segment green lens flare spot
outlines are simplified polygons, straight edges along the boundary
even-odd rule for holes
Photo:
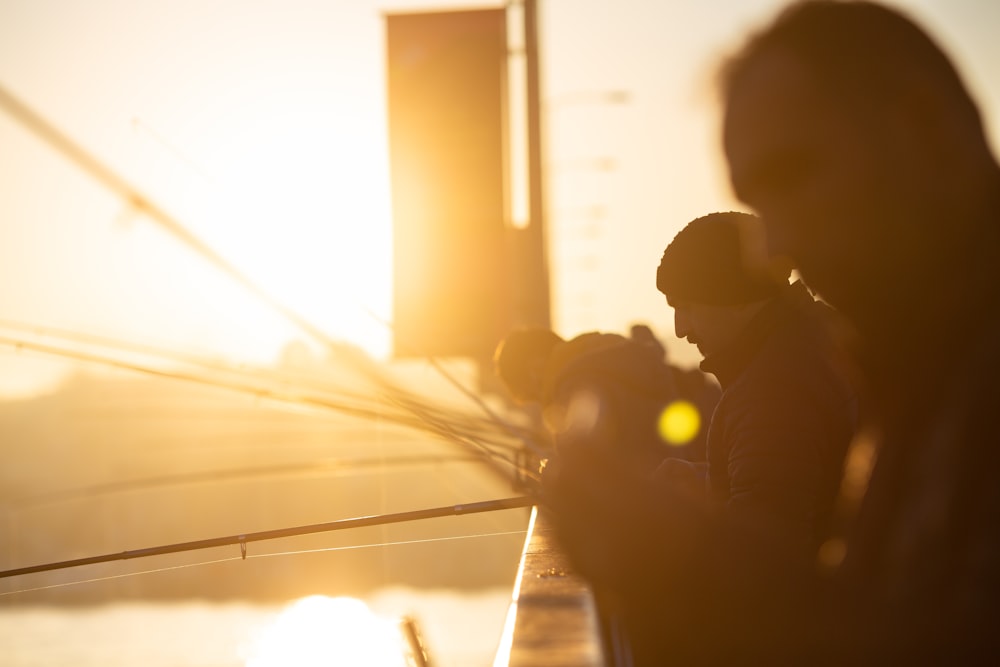
[[[672,446],[684,446],[693,440],[699,433],[701,426],[701,419],[698,409],[690,402],[683,400],[678,400],[669,404],[661,413],[658,424],[658,430],[661,440]]]

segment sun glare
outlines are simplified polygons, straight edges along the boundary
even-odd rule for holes
[[[252,648],[246,667],[321,667],[344,666],[373,667],[407,667],[404,644],[396,622],[379,618],[360,600],[347,597],[331,597],[316,595],[297,600],[282,612],[271,625],[264,629]]]
[[[391,233],[387,167],[382,149],[382,127],[367,120],[346,119],[342,122],[313,114],[294,115],[287,105],[273,103],[260,108],[245,128],[232,130],[233,142],[241,148],[217,146],[213,162],[219,175],[217,189],[208,193],[206,233],[258,286],[317,327],[377,355],[387,346],[385,327],[371,313],[386,317],[391,296]]]

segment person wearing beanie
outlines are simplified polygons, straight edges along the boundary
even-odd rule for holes
[[[702,465],[671,459],[660,465],[647,489],[639,488],[589,460],[566,461],[559,479],[549,480],[548,497],[556,509],[567,553],[584,575],[603,590],[615,590],[633,646],[635,664],[698,664],[715,650],[711,643],[692,643],[672,632],[672,613],[689,614],[703,625],[700,636],[729,632],[747,622],[767,600],[798,596],[833,511],[846,451],[859,419],[857,398],[830,327],[836,315],[800,282],[789,283],[790,271],[755,265],[742,249],[741,229],[757,222],[753,215],[722,211],[697,218],[684,227],[667,246],[656,274],[656,285],[674,311],[676,335],[697,345],[703,355],[702,370],[717,377],[722,390],[707,433],[707,463]],[[719,542],[686,565],[697,575],[690,580],[746,591],[744,607],[713,608],[711,586],[690,595],[705,598],[679,611],[667,597],[684,595],[656,587],[661,568],[688,545],[669,540],[680,524],[719,532],[702,539]],[[770,589],[754,591],[754,581],[741,575],[746,563],[764,558],[776,574],[768,579]],[[762,552],[751,554],[732,530],[767,534]],[[599,558],[573,549],[587,543],[581,534],[609,546]]]
[[[825,529],[838,488],[843,459],[858,422],[857,396],[836,345],[833,310],[813,297],[801,281],[789,284],[789,271],[753,264],[743,249],[740,231],[756,224],[756,217],[746,213],[724,212],[698,217],[683,228],[665,249],[656,274],[656,285],[674,311],[675,335],[697,345],[704,358],[701,369],[715,376],[723,390],[707,436],[708,484],[712,498],[731,515],[766,513],[785,525],[790,542],[811,552]]]

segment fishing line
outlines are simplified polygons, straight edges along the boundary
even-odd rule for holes
[[[421,422],[398,415],[388,415],[378,408],[385,408],[381,402],[370,408],[351,406],[344,403],[336,403],[321,397],[309,396],[290,396],[273,388],[252,386],[233,382],[214,380],[194,374],[153,368],[100,355],[72,350],[0,335],[0,345],[6,345],[18,350],[27,349],[46,354],[78,360],[160,377],[187,381],[236,391],[249,394],[259,399],[268,399],[283,403],[290,403],[294,405],[317,407],[336,411],[369,420],[374,417],[389,418],[403,425],[419,429]]]
[[[215,483],[227,481],[239,481],[261,477],[268,478],[311,475],[320,477],[364,474],[364,468],[382,469],[397,466],[436,466],[443,463],[461,463],[480,462],[480,457],[451,455],[426,455],[337,460],[330,462],[279,465],[207,471],[110,482],[12,498],[8,502],[8,507],[13,510],[21,510],[59,502],[173,486],[202,483]]]
[[[0,319],[0,327],[43,337],[60,339],[64,343],[68,342],[99,346],[115,351],[133,352],[162,360],[174,361],[204,369],[230,375],[234,375],[284,384],[292,384],[355,398],[367,398],[367,395],[338,388],[334,389],[330,383],[322,382],[314,375],[290,373],[286,371],[254,366],[243,363],[234,366],[190,354],[93,334]]]
[[[325,333],[260,288],[210,247],[187,229],[182,224],[133,185],[98,160],[1,86],[0,88],[0,105],[33,133],[117,195],[137,211],[144,214],[213,265],[228,275],[252,294],[308,334],[328,346],[333,342]]]
[[[2,87],[0,87],[0,105],[32,132],[131,205],[136,211],[143,213],[267,305],[328,348],[335,348],[337,343],[317,327],[260,288],[166,211],[151,200],[130,183],[99,161]],[[512,428],[482,401],[444,370],[433,357],[428,357],[433,367],[475,402],[496,423],[508,432]],[[146,368],[118,361],[102,360],[116,367],[142,371],[159,376],[205,382],[204,378]],[[368,418],[376,417],[377,413],[357,408],[352,409],[323,403],[323,407],[330,407]],[[261,397],[283,399],[272,390],[241,388]],[[62,350],[63,355],[91,361],[102,361],[96,356]],[[373,377],[394,394],[396,388],[367,368]],[[18,348],[29,345],[25,342],[7,339],[0,341]],[[541,455],[541,449],[527,438],[523,442]],[[48,346],[32,345],[35,350],[52,351]],[[368,314],[387,325],[392,326],[367,309]]]
[[[409,405],[409,412],[417,416],[415,420],[401,414],[385,410],[384,403],[376,402],[374,408],[350,406],[319,397],[299,396],[289,396],[275,389],[228,381],[214,380],[190,373],[157,369],[104,356],[41,344],[0,335],[0,345],[7,345],[19,349],[30,349],[42,353],[85,361],[166,378],[176,379],[248,393],[256,397],[332,410],[371,421],[388,420],[421,432],[434,434],[461,445],[480,455],[484,462],[489,463],[498,460],[518,470],[518,464],[499,454],[482,443],[455,433],[455,423],[447,423],[443,426],[415,405]],[[507,481],[506,471],[493,467]],[[398,405],[390,400],[388,405]]]
[[[0,104],[12,116],[40,138],[125,201],[137,211],[143,213],[267,305],[328,348],[336,348],[336,342],[320,329],[266,292],[185,227],[176,219],[130,183],[94,157],[0,85]],[[434,367],[467,396],[471,398],[499,425],[505,429],[509,428],[506,422],[492,411],[486,404],[445,371],[432,357],[428,357]],[[370,309],[364,308],[369,315],[392,328],[389,324],[376,316]]]
[[[428,538],[415,540],[395,541],[300,550],[295,550],[257,554],[248,554],[244,557],[236,556],[152,569],[135,572],[119,574],[29,588],[0,592],[0,597],[100,582],[163,572],[204,566],[227,562],[315,553],[356,550],[370,548],[450,541],[512,535],[525,535],[527,530],[517,530],[446,537]]]
[[[416,416],[415,420],[399,413],[394,414],[386,410],[383,402],[376,402],[374,408],[350,406],[319,397],[291,396],[272,388],[211,379],[191,373],[158,369],[91,353],[77,351],[0,335],[0,345],[8,345],[18,350],[28,349],[47,354],[100,364],[155,376],[181,380],[247,393],[260,398],[336,411],[371,421],[386,420],[426,433],[431,433],[463,446],[479,456],[486,463],[502,462],[521,474],[531,475],[530,471],[521,468],[517,462],[513,461],[473,438],[469,438],[455,432],[455,426],[459,424],[459,420],[444,422],[435,419],[415,403],[408,403],[409,413]],[[494,469],[508,482],[507,471],[497,468],[494,464]],[[389,397],[388,404],[398,406],[398,402]]]
[[[534,450],[537,455],[544,456],[544,448],[540,447],[530,438],[525,438],[523,431],[500,416],[485,403],[481,397],[467,388],[442,366],[434,356],[426,354],[419,355],[429,362],[433,368],[464,395],[472,400],[489,418],[492,423],[501,427],[504,431],[522,438],[523,444]],[[398,338],[398,333],[392,323],[380,317],[370,309],[359,303],[359,307],[377,322],[388,328],[391,333]],[[414,350],[410,345],[410,351],[414,353],[419,354],[420,350]]]
[[[253,386],[176,371],[165,371],[108,357],[23,340],[0,337],[0,344],[8,344],[20,349],[25,347],[44,353],[124,368],[128,370],[200,383],[250,393],[258,398],[264,397],[297,405],[312,404],[321,399],[286,395],[273,388]],[[430,413],[441,414],[441,410],[425,403],[406,392],[396,388],[369,369],[358,367],[359,371],[372,377],[388,392],[388,397],[380,401],[372,399],[380,409],[385,403],[402,408],[405,412],[419,416],[419,424],[400,415],[390,415],[379,409],[354,407],[322,400],[322,407],[352,414],[364,418],[388,419],[412,428],[428,425]],[[116,341],[102,337],[57,330],[35,328],[35,332],[88,342],[184,361],[238,377],[271,375],[263,372],[248,373],[215,365],[196,359],[144,346]],[[448,432],[454,433],[456,425],[462,424],[469,431],[487,423],[468,415],[452,412],[434,420],[439,425],[431,431],[443,436],[440,424],[446,420]],[[342,397],[364,400],[369,397],[342,391]],[[25,325],[0,321],[0,325],[12,328],[29,328]],[[492,441],[494,445],[518,449],[516,444],[499,443]],[[478,440],[488,440],[486,434],[479,433]],[[512,466],[510,459],[500,458]],[[518,442],[524,442],[524,433]],[[488,433],[496,433],[492,427]],[[280,382],[288,381],[279,377]]]
[[[173,353],[128,343],[115,342],[85,334],[68,334],[63,337],[72,342],[102,341],[106,347],[119,348],[118,351],[130,351],[186,363],[240,378],[279,384],[279,388],[253,385],[179,371],[166,371],[100,354],[71,349],[65,345],[58,346],[9,337],[0,335],[0,343],[20,349],[29,349],[46,354],[126,369],[135,372],[158,375],[248,393],[260,398],[262,394],[271,393],[270,398],[293,404],[303,404],[305,400],[289,394],[290,390],[285,386],[299,381],[274,372],[255,370],[233,369]],[[373,394],[362,394],[341,389],[333,390],[328,385],[318,391],[344,398],[370,402],[381,408],[385,405],[376,399]],[[16,329],[8,323],[0,322],[0,326]],[[323,407],[338,407],[333,402]]]

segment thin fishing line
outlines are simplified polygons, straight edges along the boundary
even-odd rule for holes
[[[123,361],[108,355],[82,352],[65,347],[67,341],[102,345],[116,351],[129,351],[185,363],[239,378],[276,383],[285,391],[289,391],[285,385],[301,381],[301,377],[290,377],[281,373],[262,369],[230,368],[195,357],[131,343],[127,343],[88,334],[32,328],[26,325],[0,321],[0,327],[27,330],[37,334],[63,338],[63,346],[58,347],[25,340],[5,337],[0,343],[20,348],[27,348],[47,354],[72,358],[78,360],[124,368],[136,372],[161,375],[171,373],[135,363]],[[278,389],[241,384],[175,371],[170,377],[250,393],[259,397],[262,392],[276,393]],[[320,388],[314,385],[307,388],[337,396],[380,404],[374,394],[364,394],[338,389],[334,390],[328,384]],[[282,401],[297,403],[294,397],[284,396]]]
[[[131,119],[132,128],[149,136],[159,145],[186,166],[194,171],[205,180],[214,185],[217,180],[185,153],[175,146],[169,141],[158,131],[153,128],[139,117],[136,116]]]
[[[116,193],[134,208],[162,227],[217,268],[225,273],[263,302],[274,309],[304,331],[329,348],[336,347],[335,343],[327,334],[259,287],[173,217],[127,181],[78,145],[5,89],[0,86],[0,104],[19,122],[109,189]],[[506,430],[510,428],[506,422],[492,411],[479,397],[474,395],[446,372],[444,377],[457,386],[463,394],[471,398],[499,425]],[[428,356],[437,372],[444,372],[436,360]],[[174,374],[146,369],[156,375],[178,377]],[[257,391],[257,395],[271,397],[272,392]],[[113,365],[129,368],[135,365],[119,363]],[[525,445],[537,449],[535,445],[526,440]],[[375,316],[369,309],[369,315]]]
[[[251,386],[244,384],[212,380],[195,374],[157,369],[129,362],[113,359],[92,353],[80,352],[8,337],[0,335],[0,345],[6,345],[18,349],[28,349],[46,354],[74,359],[156,376],[198,383],[247,393],[259,399],[269,399],[282,403],[323,408],[366,419],[376,417],[388,417],[405,426],[420,429],[420,421],[405,418],[400,415],[391,415],[379,410],[381,403],[375,403],[376,407],[371,408],[352,406],[342,403],[336,403],[321,397],[309,396],[290,396],[272,388]]]
[[[176,570],[217,564],[226,562],[325,552],[344,551],[378,547],[384,547],[490,537],[510,535],[524,535],[527,530],[517,530],[456,536],[419,539],[420,540],[393,541],[302,550],[297,550],[259,554],[249,554],[245,557],[237,556],[139,571],[119,574],[16,590],[0,592],[0,597],[87,584]]]
[[[472,400],[484,413],[492,424],[500,426],[503,431],[520,438],[522,443],[540,455],[544,455],[544,450],[531,437],[527,437],[523,430],[501,417],[484,402],[482,398],[467,388],[443,367],[436,358],[430,355],[422,355],[438,373],[454,386],[464,395]],[[368,308],[361,306],[366,313],[378,322],[389,329],[394,335],[398,336],[393,324],[381,318]]]
[[[379,409],[350,406],[321,398],[304,396],[290,397],[272,388],[247,386],[243,384],[213,380],[189,373],[162,370],[88,353],[69,350],[12,338],[0,336],[0,344],[5,344],[19,349],[26,348],[51,355],[62,356],[167,378],[184,380],[249,393],[259,398],[264,398],[301,405],[315,406],[371,420],[387,419],[425,433],[432,433],[468,447],[482,455],[485,461],[498,460],[518,470],[518,464],[503,456],[476,440],[463,437],[455,433],[454,425],[447,423],[443,425],[414,404],[408,406],[409,412],[417,417],[416,421],[385,410],[381,402],[376,404]],[[498,473],[506,478],[506,471],[497,469]],[[398,405],[397,401],[390,400],[389,405]]]
[[[535,477],[535,472],[521,462],[520,457],[514,460],[493,449],[486,445],[482,438],[471,437],[466,434],[458,433],[455,427],[456,420],[448,420],[432,419],[433,416],[426,413],[422,413],[426,421],[444,437],[464,446],[475,454],[487,457],[489,463],[498,461],[507,465],[522,477]],[[494,464],[493,468],[507,480],[506,471],[497,469]],[[513,448],[515,454],[522,450],[519,448]]]
[[[297,405],[316,406],[367,419],[388,419],[404,426],[448,437],[448,433],[430,422],[420,402],[410,400],[403,402],[398,396],[388,404],[398,406],[417,416],[416,422],[399,414],[388,414],[381,402],[375,402],[376,408],[357,407],[335,402],[320,397],[290,396],[272,388],[251,386],[227,381],[214,380],[197,375],[178,371],[167,371],[90,353],[76,351],[23,340],[0,336],[0,343],[19,349],[25,348],[47,354],[101,364],[156,376],[182,380],[248,393],[258,398],[264,398]],[[496,454],[488,448],[472,441],[476,447],[486,450],[489,457],[496,458],[511,466],[516,466],[512,461]],[[454,426],[448,425],[447,431],[454,431]],[[400,392],[400,396],[406,396],[405,392]]]
[[[136,572],[120,574],[48,585],[44,586],[0,592],[0,597],[52,589],[62,588],[84,584],[93,583],[167,571],[184,569],[197,566],[214,564],[236,560],[242,560],[241,555],[214,560],[159,568]]]
[[[23,102],[0,85],[0,104],[12,116],[34,134],[120,197],[137,211],[144,214],[198,254],[309,335],[329,348],[336,348],[336,342],[319,328],[263,290],[224,258],[138,189],[88,152]],[[471,398],[498,424],[508,429],[506,422],[493,412],[481,399],[459,383],[434,360],[432,365],[467,396]],[[388,324],[366,308],[368,314],[384,324]]]
[[[333,342],[325,333],[259,287],[161,207],[132,184],[97,159],[0,85],[0,104],[9,114],[50,146],[121,198],[137,211],[144,214],[217,268],[225,273],[264,303],[278,312],[306,333],[328,346]]]
[[[500,475],[507,481],[507,471],[499,468],[495,465],[498,461],[516,469],[517,463],[490,448],[477,440],[464,437],[460,434],[456,433],[452,425],[448,423],[441,423],[430,416],[417,411],[418,415],[422,417],[433,432],[446,439],[463,446],[478,455],[496,471]]]
[[[350,545],[338,547],[333,547],[277,552],[253,555],[248,554],[247,559],[254,558],[267,558],[279,556],[354,550],[358,549],[428,543],[512,535],[526,535],[526,529],[521,530],[480,533],[466,535],[430,538],[400,541],[391,541],[358,545]]]
[[[89,333],[84,333],[66,329],[47,327],[8,320],[0,319],[0,327],[31,334],[41,337],[61,339],[63,343],[69,342],[100,346],[119,352],[134,352],[163,360],[175,361],[224,374],[273,382],[294,384],[300,386],[355,398],[368,398],[365,394],[347,391],[339,387],[335,389],[330,384],[318,381],[316,377],[279,370],[259,367],[243,363],[234,366],[191,354]]]
[[[481,456],[486,463],[494,463],[493,469],[508,482],[508,471],[496,467],[495,462],[499,461],[525,475],[531,471],[522,470],[517,462],[501,455],[482,443],[455,433],[454,424],[434,419],[415,405],[409,405],[409,412],[417,417],[416,421],[398,414],[390,414],[379,401],[376,408],[354,407],[317,397],[290,397],[273,389],[208,379],[194,374],[175,371],[165,371],[89,353],[74,351],[12,338],[0,336],[0,343],[19,349],[25,348],[52,355],[62,356],[167,378],[183,380],[252,394],[257,397],[332,410],[370,420],[386,419],[425,433],[431,433],[462,445]],[[390,405],[399,405],[396,401],[389,400]]]
[[[265,466],[217,470],[116,481],[11,498],[8,503],[9,509],[18,510],[80,499],[172,486],[202,483],[214,483],[252,479],[310,475],[322,477],[368,474],[365,469],[374,468],[376,472],[382,469],[397,466],[436,466],[442,463],[480,462],[480,458],[469,455],[426,455],[422,456],[398,456],[378,458],[341,459],[311,463]]]

